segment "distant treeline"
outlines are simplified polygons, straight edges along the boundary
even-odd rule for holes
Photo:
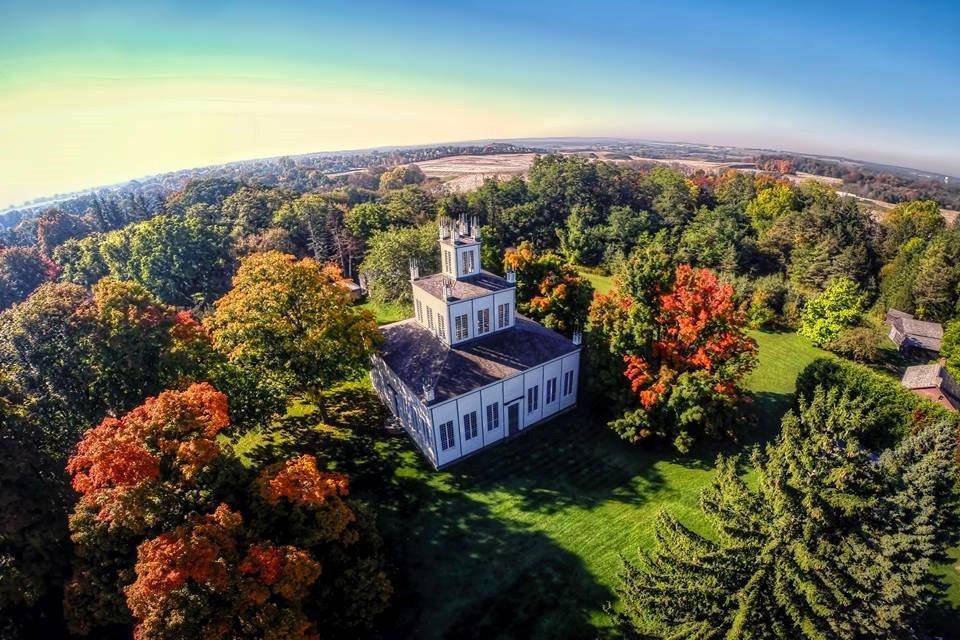
[[[821,159],[792,155],[761,155],[754,159],[759,168],[779,173],[807,173],[815,175],[841,179],[843,183],[843,190],[863,197],[896,204],[916,200],[935,200],[944,208],[960,210],[960,185],[929,178],[913,177],[876,171],[860,166]]]

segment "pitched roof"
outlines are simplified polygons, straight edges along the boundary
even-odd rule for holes
[[[434,400],[427,404],[435,404],[464,394],[493,382],[507,378],[580,349],[565,337],[517,314],[512,328],[452,346],[447,346],[414,319],[410,319],[380,327],[384,340],[380,356],[395,374],[416,394],[422,395],[424,386],[433,386]]]
[[[940,364],[930,364],[926,365],[921,365],[911,366],[907,368],[901,380],[901,384],[905,387],[910,389],[929,388],[939,387],[943,380],[942,376],[947,373]]]
[[[911,315],[892,309],[887,312],[886,321],[903,337],[891,335],[899,346],[907,345],[939,352],[942,344],[943,328],[939,323],[917,320]]]
[[[885,317],[885,323],[889,324],[893,324],[896,319],[905,318],[910,318],[914,317],[910,314],[893,308],[887,310]]]
[[[940,364],[929,364],[908,367],[903,376],[901,382],[903,386],[954,410],[960,409],[960,388],[946,369]]]
[[[501,277],[486,271],[481,270],[479,274],[458,280],[449,277],[439,273],[417,279],[412,282],[414,287],[418,287],[438,299],[443,300],[443,282],[446,278],[451,282],[453,299],[463,300],[489,294],[498,291],[514,287],[514,284]]]

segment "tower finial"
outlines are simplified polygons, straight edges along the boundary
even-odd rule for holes
[[[415,280],[419,278],[419,261],[415,258],[410,258],[409,263],[410,277],[411,281]]]

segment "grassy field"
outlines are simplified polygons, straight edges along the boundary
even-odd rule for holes
[[[368,301],[358,306],[362,308],[373,312],[379,325],[389,324],[411,317],[413,314],[412,305],[404,303],[379,303]]]
[[[605,294],[609,292],[613,285],[613,276],[603,275],[585,271],[581,271],[581,274],[591,282],[596,292],[603,294]]]
[[[710,481],[717,448],[710,448],[690,457],[675,457],[673,453],[628,446],[585,411],[580,409],[440,473],[430,469],[403,435],[369,437],[367,452],[356,454],[354,462],[365,470],[354,475],[353,495],[376,505],[379,525],[394,567],[397,592],[390,615],[392,638],[581,638],[606,636],[611,630],[605,607],[614,600],[621,553],[629,556],[652,545],[655,514],[666,509],[696,530],[711,534],[698,509],[698,494]],[[792,333],[753,332],[760,348],[758,367],[746,382],[754,394],[755,428],[745,440],[766,441],[778,432],[780,416],[789,408],[797,374],[822,352]],[[296,406],[289,419],[312,425],[308,407]],[[251,433],[238,448],[252,448],[262,437]],[[953,581],[956,596],[957,572],[945,567],[946,578]],[[741,446],[731,444],[726,450],[734,452]]]

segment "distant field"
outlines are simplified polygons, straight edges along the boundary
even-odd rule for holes
[[[535,154],[524,153],[522,154],[502,154],[467,156],[453,156],[416,163],[427,177],[441,179],[447,188],[453,191],[466,192],[477,188],[488,178],[508,179],[513,176],[526,174],[532,164]]]
[[[525,175],[537,154],[529,153],[516,154],[499,154],[468,156],[453,156],[415,163],[424,171],[427,177],[440,179],[449,191],[466,192],[476,189],[488,178],[508,179],[517,175]],[[708,173],[719,173],[731,168],[742,168],[743,160],[735,159],[725,162],[685,159],[644,158],[640,156],[632,156],[630,160],[658,163],[692,171],[702,170]],[[870,207],[875,218],[882,219],[884,212],[895,205],[840,191],[841,195],[848,195],[856,198]],[[842,185],[842,179],[799,173],[786,177],[796,183],[808,180],[815,180],[839,189]],[[600,151],[581,153],[609,162],[627,162],[617,154]],[[941,209],[942,214],[952,224],[960,217],[960,211]]]

